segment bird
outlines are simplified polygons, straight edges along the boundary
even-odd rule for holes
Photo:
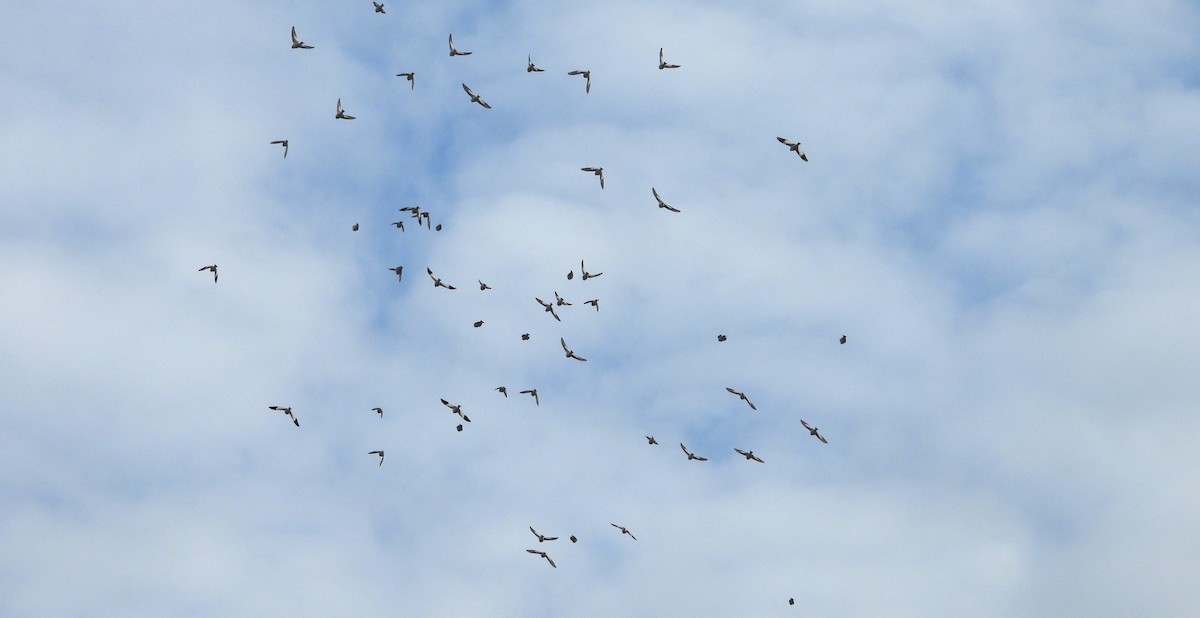
[[[569,358],[581,361],[585,361],[588,359],[576,355],[573,351],[569,349],[566,343],[564,338],[560,337],[560,342],[565,352],[567,358]]]
[[[789,147],[789,149],[797,153],[802,160],[807,162],[809,160],[806,154],[801,147],[800,142],[792,142],[783,137],[777,137],[777,140]]]
[[[569,280],[571,280],[574,278],[574,274],[573,269],[569,271],[567,276],[565,277]]]
[[[396,227],[401,231],[403,232],[405,230],[404,223],[403,221],[395,221],[397,222],[392,222],[392,225]]]
[[[585,89],[585,93],[590,93],[590,70],[575,70],[568,72],[568,75],[580,75],[584,77],[586,81]]]
[[[534,529],[530,525],[529,530],[538,538],[539,542],[543,542],[557,540],[559,537],[551,537],[545,536],[539,533]]]
[[[463,82],[462,87],[469,96],[471,102],[477,103],[483,107],[491,110],[491,106],[489,104],[482,100],[480,96],[473,93],[471,89]]]
[[[678,212],[682,212],[678,209],[665,203],[660,197],[657,193],[656,189],[652,186],[652,193],[658,203],[658,208],[664,208],[673,212],[680,213]]]
[[[536,301],[543,306],[545,311],[550,313],[557,321],[561,321],[561,320],[554,310],[554,305],[541,300],[540,298],[535,297]],[[528,334],[523,335],[523,339],[528,340]]]
[[[402,281],[403,266],[398,266],[393,268],[387,269],[396,273],[398,277],[398,281]]]
[[[407,72],[405,73],[396,74],[397,77],[405,77],[410,83],[410,90],[415,89],[415,72]]]
[[[355,232],[359,231],[360,227],[358,223],[354,223],[352,226],[352,231],[356,231]]]
[[[386,13],[384,9],[384,4],[372,1],[374,5],[375,11],[377,13],[385,14]]]
[[[292,49],[310,49],[315,48],[311,45],[309,45],[298,39],[295,26],[294,25],[291,29]]]
[[[379,455],[379,466],[381,466],[383,462],[384,458],[384,450],[377,450],[375,451],[371,451],[367,454],[375,455]]]
[[[727,336],[723,334],[719,334],[717,337],[718,342],[723,342],[727,340]]]
[[[504,386],[499,386],[501,387],[497,387],[493,390],[500,392],[503,396],[508,397],[507,388]]]
[[[217,265],[211,265],[202,267],[197,271],[202,271],[209,270],[213,272],[214,278],[214,283],[218,282],[217,281],[218,277]]]
[[[492,289],[491,287],[484,283],[480,280],[476,279],[479,283],[481,292],[482,291]]]
[[[658,67],[661,71],[663,69],[680,68],[680,65],[674,64],[669,64],[664,61],[663,54],[663,48],[660,48],[659,55],[659,63]]]
[[[560,297],[555,290],[554,294],[556,298],[556,306],[570,306],[573,304]]]
[[[532,62],[531,57],[527,55],[527,72],[542,72],[545,70],[538,67]]]
[[[740,449],[735,448],[734,451],[744,456],[748,460],[752,460],[763,464],[763,460],[754,454],[753,451],[743,451]]]
[[[352,120],[356,118],[356,117],[346,114],[342,107],[341,100],[340,98],[337,100],[337,104],[335,118],[338,119]]]
[[[288,140],[284,139],[280,140],[271,141],[270,144],[278,144],[283,146],[284,152],[283,158],[287,159],[286,158],[288,153],[289,144]]]
[[[794,605],[795,603],[795,602],[794,598],[789,598],[788,603],[790,605]]]
[[[453,412],[452,413],[459,415],[463,420],[467,422],[471,422],[469,418],[463,413],[461,409],[461,405],[457,404],[451,404],[444,398],[440,401]]]
[[[556,565],[546,552],[532,549],[525,550],[529,553],[538,555],[546,559],[552,567],[556,568]]]
[[[530,335],[529,333],[525,333],[521,335],[521,340],[526,341],[530,339]]]
[[[462,432],[463,430],[463,426],[461,423],[456,426],[456,430],[459,432]]]
[[[434,276],[430,268],[427,266],[427,272],[431,279],[433,280],[435,287],[444,287],[450,290],[454,290],[457,289],[453,286],[443,283],[441,279]]]
[[[592,299],[584,302],[586,303],[584,304],[589,304],[595,307],[596,311],[600,310],[599,309],[598,304],[598,299]]]
[[[649,446],[650,445],[657,445],[659,444],[653,436],[645,436],[645,437],[648,441]]]
[[[842,335],[839,340],[839,343],[844,345],[847,341],[847,337],[844,335]]]
[[[475,322],[474,321],[473,326],[476,328],[481,327],[484,323],[483,319]]]
[[[756,406],[753,404],[743,392],[737,391],[729,387],[726,387],[726,390],[731,393],[737,395],[741,399],[745,401],[749,405],[752,410],[757,410]]]
[[[382,408],[377,407],[372,409],[372,411],[376,413],[382,418],[383,416],[383,412]]]
[[[292,410],[291,407],[280,406],[276,406],[272,405],[274,406],[269,406],[269,409],[281,412],[285,414],[292,419],[295,426],[299,427],[299,423]]]
[[[604,182],[603,167],[582,167],[581,171],[591,172],[595,175],[599,177],[600,186],[603,190],[604,186]]]
[[[454,56],[463,56],[472,54],[472,52],[466,52],[458,51],[454,46],[452,32],[449,36],[449,55],[453,57]]]
[[[687,456],[688,460],[707,461],[707,458],[696,455],[690,452],[683,443],[680,443],[681,448]]]
[[[823,443],[828,444],[828,442],[824,436],[820,434],[819,429],[811,425],[805,421],[801,420],[802,425],[809,431],[810,435],[814,436],[819,439]]]
[[[577,538],[577,537],[573,535],[569,537],[569,538],[572,543],[576,543],[578,539]]]
[[[531,389],[527,390],[520,391],[521,394],[530,394],[535,400],[535,405],[541,406],[540,405],[537,389]]]
[[[622,534],[628,535],[636,541],[636,537],[626,528],[618,525],[612,522],[610,525],[620,530]]]
[[[584,260],[581,260],[581,266],[582,280],[585,281],[591,278],[595,278],[601,276],[603,272],[593,274],[586,271],[584,264]]]

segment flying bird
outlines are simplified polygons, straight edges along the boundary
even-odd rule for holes
[[[582,280],[585,281],[591,278],[595,278],[601,276],[603,272],[593,274],[586,271],[584,264],[584,260],[581,260],[581,266]]]
[[[719,334],[717,337],[718,342],[723,342],[727,340],[727,336],[723,334]]]
[[[269,406],[269,409],[281,412],[291,418],[295,426],[299,427],[299,423],[292,410],[290,407],[280,406]]]
[[[482,291],[492,289],[491,287],[484,283],[480,280],[476,279],[479,283],[481,292]]]
[[[535,405],[541,406],[539,401],[537,389],[531,389],[529,390],[520,391],[521,394],[530,394],[535,400]]]
[[[471,422],[469,418],[463,413],[461,409],[461,405],[457,404],[452,404],[443,398],[439,400],[455,414],[459,415],[463,420],[467,422]]]
[[[569,358],[581,361],[585,361],[588,359],[576,355],[573,351],[569,349],[567,345],[564,338],[560,337],[560,342],[565,352],[567,358]]]
[[[598,299],[594,299],[586,301],[585,300],[585,304],[589,304],[595,307],[596,311],[600,310],[599,309],[598,304]]]
[[[530,335],[529,333],[525,333],[521,335],[521,340],[526,341],[530,339]]]
[[[415,89],[415,73],[413,72],[404,73],[396,74],[397,77],[405,77],[410,83],[410,90]]]
[[[296,29],[294,25],[291,29],[292,49],[312,49],[313,45],[309,45],[298,39]]]
[[[618,525],[612,522],[610,525],[620,530],[621,534],[628,535],[636,541],[636,537],[626,528]]]
[[[398,281],[402,281],[403,266],[398,266],[393,268],[387,269],[394,272],[398,277]]]
[[[458,51],[454,46],[452,33],[449,36],[449,54],[451,57],[456,56],[462,56],[469,55],[473,52],[464,52]]]
[[[507,398],[508,396],[507,389],[505,386],[501,386],[494,389],[495,390],[499,392],[504,396]]]
[[[198,269],[198,273],[203,271],[208,270],[212,271],[214,278],[214,283],[218,282],[217,281],[218,277],[217,265],[213,265],[205,266]]]
[[[286,158],[288,153],[289,144],[288,140],[284,139],[285,140],[279,140],[271,141],[270,144],[275,144],[282,145],[284,152],[283,158],[287,159]]]
[[[392,222],[392,225],[396,227],[401,231],[403,232],[405,230],[404,223],[403,221],[395,221],[397,222]]]
[[[377,450],[375,451],[371,451],[367,454],[374,455],[379,455],[379,466],[381,466],[383,462],[384,458],[384,450]]]
[[[456,430],[459,432],[462,432],[463,430],[463,426],[461,423],[456,426]]]
[[[443,283],[441,279],[434,276],[430,268],[427,266],[427,272],[430,278],[433,280],[435,287],[444,287],[450,290],[454,290],[457,289],[453,286]]]
[[[554,561],[550,558],[546,552],[532,549],[525,550],[529,553],[538,555],[546,559],[552,567],[556,568]]]
[[[358,223],[354,223],[352,226],[352,231],[356,231],[355,232],[359,231],[360,227]]]
[[[475,322],[474,321],[473,326],[476,328],[481,327],[484,323],[483,319]]]
[[[574,70],[567,73],[572,76],[579,75],[584,77],[586,81],[585,89],[585,93],[590,93],[590,70]]]
[[[659,63],[658,67],[660,70],[665,69],[680,68],[680,65],[674,64],[669,64],[664,61],[663,52],[663,48],[660,48],[659,55]]]
[[[565,277],[569,280],[571,280],[574,278],[574,274],[573,269],[569,271],[567,276]]]
[[[382,408],[377,407],[372,409],[372,411],[376,413],[382,418],[383,416],[383,412]]]
[[[652,193],[658,203],[658,207],[666,209],[677,213],[682,212],[676,208],[665,203],[660,197],[657,193],[656,189],[652,187]]]
[[[561,321],[561,320],[554,310],[554,305],[541,300],[540,298],[535,297],[536,301],[543,306],[545,311],[550,313],[557,321]],[[523,335],[523,339],[528,339],[528,334]]]
[[[473,93],[471,89],[463,82],[462,87],[469,96],[471,102],[477,103],[483,107],[491,110],[491,106],[489,104],[482,100],[480,96]]]
[[[811,425],[803,420],[801,420],[802,425],[809,431],[810,435],[814,436],[819,439],[823,443],[828,444],[828,442],[824,436],[819,433],[819,429]]]
[[[372,1],[374,5],[375,11],[377,13],[385,14],[386,13],[384,9],[384,4]]]
[[[539,543],[542,542],[557,540],[559,537],[548,537],[543,535],[539,533],[534,529],[530,525],[529,529],[538,539]]]
[[[531,61],[531,56],[527,56],[527,72],[542,72],[545,70],[538,67]]]
[[[570,306],[573,304],[560,297],[555,290],[556,306]]]
[[[571,542],[574,543],[578,542],[577,541],[577,537],[573,535],[569,537]]]
[[[756,406],[753,404],[743,392],[737,391],[729,387],[725,387],[727,391],[738,396],[742,400],[746,401],[752,410],[757,410]]]
[[[649,446],[650,445],[657,445],[659,444],[653,436],[645,436],[645,437],[648,441]]]
[[[753,451],[743,451],[740,449],[735,448],[734,451],[744,456],[748,460],[752,460],[763,464],[763,460],[754,454]]]
[[[778,141],[788,146],[790,150],[796,152],[803,161],[809,161],[799,142],[792,142],[783,137],[777,137]]]
[[[844,345],[847,341],[847,337],[844,335],[842,335],[839,340],[839,343]]]
[[[681,448],[687,456],[688,460],[707,461],[707,458],[696,455],[690,452],[683,443],[680,443]]]
[[[352,120],[356,118],[356,117],[346,114],[342,107],[341,100],[340,98],[337,100],[337,104],[335,118],[338,119]]]
[[[590,172],[599,177],[600,186],[603,190],[604,186],[604,182],[603,167],[584,167],[580,169],[583,171]]]

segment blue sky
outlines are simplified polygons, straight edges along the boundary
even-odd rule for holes
[[[0,157],[7,171],[0,206],[0,615],[328,615],[662,616],[669,615],[1110,616],[1187,614],[1200,603],[1197,464],[1198,220],[1200,9],[1187,2],[760,3],[389,3],[381,16],[366,2],[22,5],[0,24]],[[427,209],[443,231],[390,227],[410,204]],[[556,323],[535,301],[558,293],[571,302]],[[472,421],[462,433],[440,399],[462,404]],[[777,135],[804,143],[807,164],[776,142]],[[831,443],[810,438],[799,419],[818,425]],[[743,389],[759,409],[752,411],[724,388]],[[291,50],[290,27],[316,49]],[[607,188],[579,170],[603,165]],[[658,71],[658,47],[681,69]],[[591,93],[568,70],[591,69]],[[292,406],[300,428],[267,406]],[[560,336],[588,362],[564,359]],[[658,210],[650,187],[682,213]],[[733,449],[753,449],[766,463],[746,462]],[[427,267],[458,290],[434,289]],[[471,56],[448,57],[447,35]],[[603,277],[581,282],[579,260]],[[470,104],[463,82],[493,106]],[[356,121],[334,120],[337,98]],[[687,462],[678,443],[710,460]],[[546,549],[558,569],[524,550]],[[561,540],[539,544],[528,526]],[[541,406],[516,391],[537,387]],[[197,268],[218,263],[220,282]],[[288,159],[269,141],[288,138]],[[415,89],[394,74],[416,71]],[[527,54],[545,73],[525,72]]]

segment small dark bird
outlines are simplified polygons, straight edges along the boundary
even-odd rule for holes
[[[535,297],[536,301],[543,306],[545,311],[550,313],[557,321],[561,321],[561,320],[554,310],[554,305],[541,300],[540,298]],[[523,336],[523,339],[528,339],[528,336]]]
[[[788,603],[790,605],[794,605],[795,603],[794,598],[789,598]]]
[[[604,182],[603,167],[584,167],[580,169],[583,171],[590,172],[599,177],[600,186],[603,190],[604,186]]]
[[[284,152],[283,159],[287,157],[289,146],[289,141],[285,139],[283,140],[279,140],[271,141],[270,144],[276,145],[274,144],[282,145]]]
[[[680,65],[674,64],[669,64],[664,61],[663,52],[663,48],[660,48],[659,55],[659,63],[658,67],[661,71],[663,69],[680,68]]]
[[[454,290],[457,289],[453,286],[443,283],[441,279],[434,276],[430,268],[427,266],[427,272],[430,278],[433,280],[435,287],[444,287],[450,290]]]
[[[434,228],[435,231],[441,231],[443,228],[442,224],[437,224]]]
[[[376,413],[382,418],[383,416],[383,412],[382,408],[377,407],[372,409],[372,411]]]
[[[599,309],[598,304],[598,299],[594,299],[586,301],[585,300],[585,304],[589,304],[595,307],[596,311],[600,310]]]
[[[536,67],[534,63],[532,63],[531,56],[527,56],[527,72],[543,72],[544,69]]]
[[[574,543],[578,542],[577,541],[577,537],[573,535],[569,537],[571,542]]]
[[[839,340],[839,343],[844,345],[847,341],[847,337],[844,335],[842,335]]]
[[[792,142],[782,137],[777,137],[777,140],[789,147],[789,149],[797,153],[802,160],[807,162],[809,160],[805,153],[802,149],[800,143],[796,142]]]
[[[375,455],[379,455],[379,466],[381,466],[383,462],[384,458],[384,450],[377,450],[375,451],[371,451],[367,454]]]
[[[393,226],[397,228],[401,231],[403,232],[405,230],[404,223],[403,221],[397,221],[392,223]]]
[[[335,118],[338,119],[352,120],[356,118],[356,117],[346,114],[342,107],[341,101],[340,97],[337,102]]]
[[[484,283],[480,280],[476,280],[479,282],[481,292],[482,291],[492,289],[491,287]]]
[[[585,93],[590,93],[590,70],[574,70],[567,73],[571,76],[579,75],[583,76],[586,80]]]
[[[398,277],[398,281],[402,281],[403,266],[398,266],[393,268],[387,269],[394,272]]]
[[[723,334],[719,334],[716,339],[720,342],[723,342],[727,340],[727,336]]]
[[[539,543],[542,542],[557,540],[559,537],[548,537],[543,535],[539,533],[530,526],[529,528],[532,533],[538,538]]]
[[[385,14],[384,5],[384,4],[376,2],[372,0],[375,8],[375,12],[378,13]]]
[[[507,389],[505,386],[501,386],[494,389],[495,390],[499,392],[507,398],[508,396]]]
[[[463,413],[461,409],[461,405],[457,404],[452,404],[443,398],[441,402],[452,411],[452,413],[459,415],[465,422],[471,422],[469,418]]]
[[[530,335],[529,333],[525,333],[521,335],[521,340],[526,341],[530,339]]]
[[[525,550],[530,553],[538,555],[546,559],[552,567],[556,568],[554,561],[548,556],[546,552],[532,549]]]
[[[473,52],[463,52],[459,51],[454,47],[452,34],[450,33],[448,43],[449,41],[449,54],[451,57],[456,56],[462,56],[469,55]]]
[[[696,455],[690,452],[683,443],[680,443],[681,448],[687,456],[688,460],[707,461],[707,458]]]
[[[753,451],[743,451],[739,449],[735,448],[734,451],[744,456],[748,460],[752,460],[763,464],[763,460],[754,454]]]
[[[531,389],[529,390],[520,391],[521,394],[530,394],[535,400],[535,405],[541,406],[540,405],[537,389]]]
[[[360,227],[358,223],[354,223],[352,226],[352,231],[359,231]]]
[[[658,203],[658,207],[666,209],[670,211],[678,213],[682,211],[676,208],[665,203],[660,197],[657,193],[656,189],[652,187],[652,192],[654,196]]]
[[[573,351],[569,349],[565,343],[565,339],[560,336],[560,342],[565,352],[567,358],[569,358],[581,361],[585,361],[588,359],[576,355]]]
[[[731,393],[737,395],[740,399],[745,401],[749,405],[752,410],[757,410],[756,406],[753,404],[743,392],[737,391],[729,387],[726,387],[726,390]]]
[[[456,426],[456,430],[459,432],[462,432],[463,430],[463,426],[461,423]]]
[[[555,290],[556,306],[570,306],[573,304],[560,297]]]
[[[645,436],[645,437],[648,441],[649,446],[650,445],[655,445],[659,444],[653,436]]]
[[[410,90],[415,89],[415,73],[413,72],[404,73],[396,74],[397,77],[405,77],[410,83]]]
[[[473,327],[477,328],[481,327],[484,323],[483,319],[478,321],[474,322]]]
[[[472,92],[470,88],[463,82],[462,87],[469,96],[471,102],[477,103],[483,107],[488,109],[492,109],[490,105],[481,99],[481,97]]]
[[[568,274],[566,278],[569,280],[571,280],[575,277],[574,276],[573,268]]]
[[[586,271],[584,264],[584,260],[581,260],[581,266],[582,280],[586,281],[590,278],[595,278],[601,276],[604,272],[592,274]]]
[[[217,265],[211,265],[202,267],[197,271],[202,271],[209,270],[213,272],[214,278],[214,283],[216,283],[218,278]]]
[[[294,25],[291,29],[292,49],[313,49],[314,47],[303,42],[298,39],[296,29]]]
[[[809,424],[803,420],[801,420],[802,425],[808,430],[811,435],[819,439],[822,443],[828,444],[828,442],[824,436],[819,433],[819,429]]]
[[[282,412],[292,419],[295,426],[299,427],[299,423],[298,420],[293,413],[291,407],[279,406],[269,406],[269,409],[277,411]]]
[[[629,535],[633,540],[637,540],[635,536],[626,528],[613,523],[610,525],[620,530],[621,534]]]

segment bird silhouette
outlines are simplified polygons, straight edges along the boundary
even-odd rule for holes
[[[680,65],[674,64],[669,64],[664,61],[663,52],[663,48],[660,48],[659,53],[659,63],[658,67],[660,70],[665,69],[680,68]]]
[[[435,287],[443,287],[449,290],[455,290],[456,287],[446,284],[439,278],[433,275],[431,269],[427,266],[427,272],[429,276],[433,281]]]
[[[303,42],[298,39],[296,29],[294,25],[291,29],[292,49],[313,49],[314,47]]]
[[[787,146],[791,150],[797,153],[800,158],[804,161],[809,161],[808,157],[801,147],[800,142],[792,142],[782,137],[777,137],[777,140]]]
[[[687,456],[688,460],[707,461],[707,458],[696,455],[690,452],[683,443],[680,443],[681,448]]]
[[[540,298],[535,297],[535,300],[544,307],[544,310],[552,315],[556,321],[561,321],[554,309],[555,305],[541,300]],[[523,335],[523,339],[528,339],[528,335]]]
[[[294,414],[291,407],[280,406],[276,406],[272,405],[274,406],[269,406],[269,409],[281,412],[291,418],[295,426],[299,428],[299,424],[298,420]]]
[[[737,396],[748,404],[752,410],[757,410],[756,406],[754,405],[744,393],[733,389],[729,387],[725,387],[727,391]]]
[[[396,74],[397,77],[405,77],[410,83],[410,90],[415,89],[415,73],[413,72],[404,73]]]
[[[604,182],[603,167],[583,167],[580,171],[590,172],[599,177],[599,182],[602,189],[604,188]]]
[[[744,451],[740,449],[735,448],[734,451],[742,455],[748,460],[752,460],[763,464],[763,460],[754,454],[753,451]]]
[[[661,198],[657,192],[655,188],[652,187],[652,193],[658,203],[658,207],[677,213],[681,212],[679,209],[665,203]]]
[[[577,75],[582,76],[586,79],[585,89],[585,93],[590,93],[590,70],[574,70],[567,73],[569,75],[573,76]]]
[[[576,355],[573,351],[569,349],[566,343],[564,338],[560,337],[560,342],[565,353],[567,358],[569,358],[581,361],[585,361],[588,359]]]
[[[375,451],[371,451],[367,454],[375,455],[379,455],[379,466],[381,466],[383,462],[384,458],[384,450],[377,450]]]
[[[818,439],[823,443],[828,444],[827,439],[820,433],[818,428],[814,427],[805,421],[801,420],[802,425],[808,430],[810,434]]]
[[[372,1],[374,5],[375,11],[377,13],[385,14],[386,13],[384,9],[384,4]]]
[[[480,96],[473,93],[471,89],[463,82],[462,87],[469,96],[471,102],[477,103],[483,107],[491,110],[491,106],[483,100],[482,100]]]
[[[271,141],[270,144],[277,144],[282,146],[284,150],[283,159],[287,157],[289,145],[289,141],[287,139]]]
[[[214,283],[216,283],[218,279],[217,265],[213,265],[205,266],[197,270],[200,272],[207,270],[213,271],[214,279]]]
[[[387,269],[394,272],[398,277],[398,281],[402,281],[403,270],[403,266],[398,266],[393,268]]]
[[[342,107],[341,99],[339,98],[337,102],[335,118],[337,119],[352,120],[356,118],[355,116],[352,116],[345,113]]]
[[[556,565],[546,552],[532,549],[525,550],[529,553],[538,555],[546,559],[552,567],[556,568]]]
[[[614,523],[609,524],[615,528],[619,529],[622,534],[630,536],[635,542],[637,539],[627,528],[618,525]]]
[[[466,52],[458,51],[455,47],[453,41],[453,36],[451,33],[448,40],[449,44],[449,54],[451,57],[456,56],[460,56],[471,55],[473,52]]]
[[[537,389],[531,389],[527,390],[520,391],[521,394],[528,394],[532,396],[535,400],[535,405],[540,406],[540,403]]]
[[[557,540],[559,537],[551,537],[545,536],[539,533],[534,529],[530,525],[529,529],[538,539],[539,543],[542,542]]]
[[[542,72],[545,70],[538,67],[531,61],[531,56],[527,56],[527,72]]]

